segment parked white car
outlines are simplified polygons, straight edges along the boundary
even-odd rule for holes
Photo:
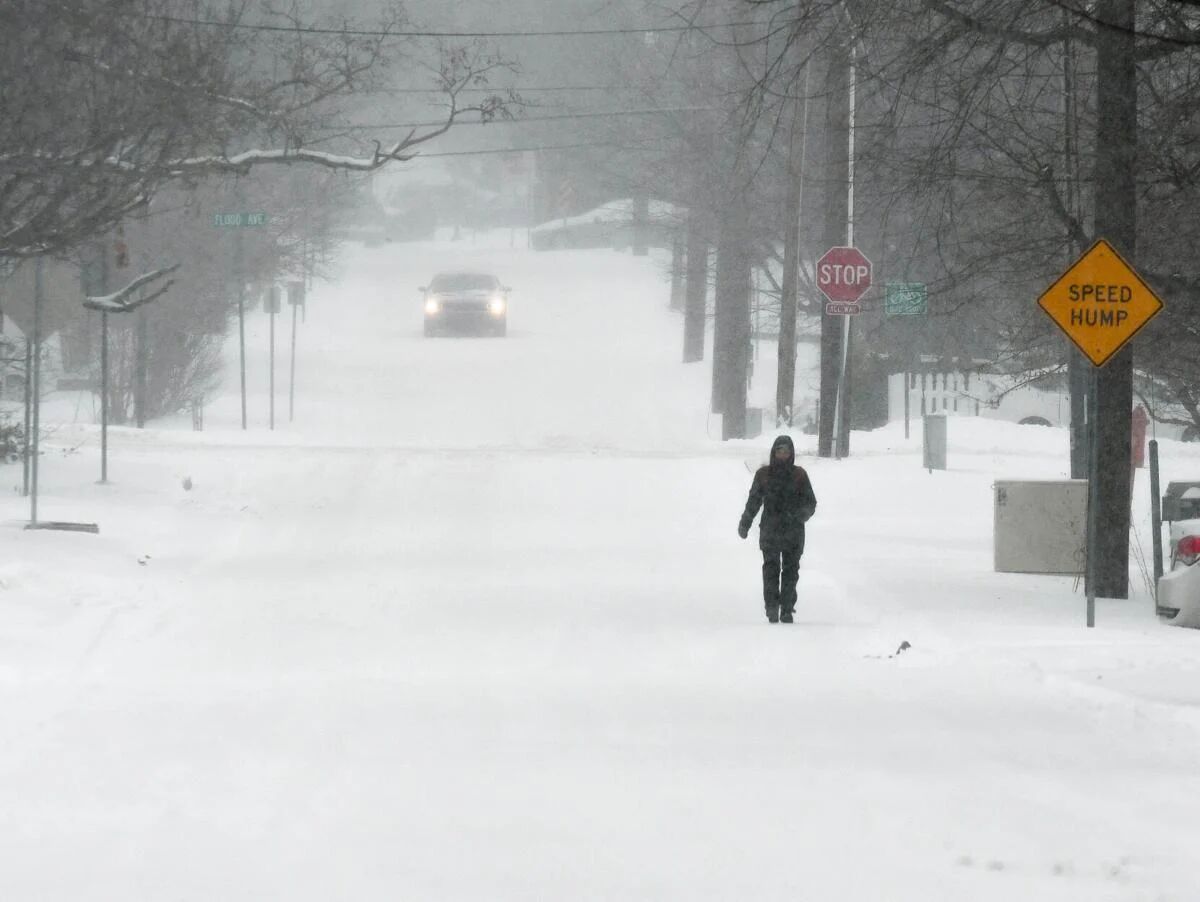
[[[1200,628],[1200,519],[1185,519],[1170,522],[1170,569],[1158,580],[1157,605],[1161,616],[1172,625],[1195,628]],[[1200,499],[1200,489],[1190,488],[1181,497],[1187,501]]]

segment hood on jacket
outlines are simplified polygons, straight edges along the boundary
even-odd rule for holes
[[[774,441],[771,447],[769,459],[770,464],[775,464],[776,460],[775,455],[778,448],[782,447],[786,447],[788,454],[788,465],[794,465],[795,461],[795,451],[792,439],[787,435],[780,435]]]

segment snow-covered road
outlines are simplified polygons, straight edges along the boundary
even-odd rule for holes
[[[1198,635],[1157,625],[1141,589],[1130,602],[1101,602],[1098,630],[1082,629],[1083,598],[1068,580],[991,572],[991,482],[999,476],[1059,476],[1067,456],[1062,432],[955,419],[949,472],[928,474],[898,427],[856,437],[854,458],[838,462],[805,457],[820,501],[802,571],[797,625],[768,626],[757,596],[758,551],[734,533],[750,474],[770,440],[723,444],[707,437],[708,367],[679,365],[680,336],[657,262],[608,252],[533,253],[499,244],[402,245],[352,252],[338,281],[316,286],[301,336],[296,423],[286,423],[286,355],[280,359],[279,430],[266,433],[265,323],[257,313],[250,327],[251,431],[240,433],[236,368],[196,434],[182,420],[114,433],[111,486],[98,486],[94,427],[64,421],[43,463],[43,518],[100,521],[100,536],[19,530],[25,502],[8,492],[0,506],[0,845],[0,898],[20,900],[499,899],[1166,900],[1198,899],[1192,856],[1200,831]],[[491,265],[514,288],[509,339],[423,340],[417,291],[436,268]],[[1164,457],[1180,473],[1200,462],[1176,445]],[[754,392],[773,395],[765,365]]]

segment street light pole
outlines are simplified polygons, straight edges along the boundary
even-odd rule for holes
[[[846,384],[851,331],[852,315],[843,315],[842,320],[842,336],[839,375],[834,415],[833,439],[836,459],[840,459],[849,456],[849,425],[847,421],[848,388]],[[848,172],[846,235],[846,247],[854,247],[854,188],[855,152],[856,50],[853,37],[849,43],[847,168]]]

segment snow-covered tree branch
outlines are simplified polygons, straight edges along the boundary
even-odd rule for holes
[[[139,294],[143,289],[173,273],[179,269],[180,263],[168,267],[151,271],[138,277],[116,292],[101,297],[87,296],[83,302],[83,307],[107,313],[126,313],[131,312],[163,295],[174,284],[174,280],[168,280],[150,293]]]
[[[465,116],[476,115],[485,120],[504,115],[516,97],[478,92],[494,71],[512,68],[478,42],[458,47],[425,47],[409,36],[404,8],[394,0],[369,28],[341,19],[323,22],[264,0],[227,4],[206,0],[190,4],[186,18],[173,0],[8,0],[0,6],[0,225],[0,257],[31,257],[73,248],[115,225],[171,181],[223,174],[244,175],[259,166],[303,165],[362,172],[410,159],[418,147],[444,133]],[[387,141],[356,126],[347,114],[347,99],[387,88],[398,70],[431,76],[430,85],[445,95],[441,124]],[[473,92],[470,105],[460,102],[466,88]],[[437,63],[420,62],[432,53]]]

